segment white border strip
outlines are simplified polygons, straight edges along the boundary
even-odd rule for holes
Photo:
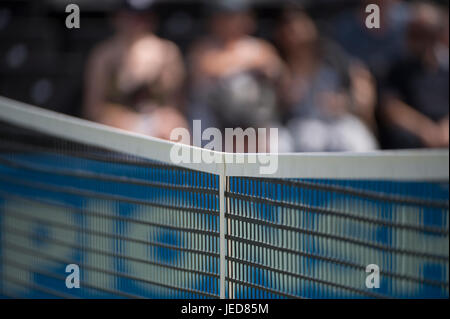
[[[275,174],[260,175],[260,164],[238,164],[234,163],[226,165],[227,176],[267,177],[272,178],[309,178],[362,179],[407,180],[449,180],[449,152],[447,148],[442,150],[419,150],[397,151],[379,151],[368,153],[313,153],[291,154],[277,154],[278,168]]]
[[[368,153],[312,153],[290,154],[270,154],[278,160],[278,169],[275,174],[265,175],[260,173],[260,163],[248,163],[248,155],[244,156],[246,160],[244,164],[238,164],[235,159],[230,163],[182,163],[174,165],[224,176],[226,167],[226,176],[244,176],[278,178],[325,178],[348,179],[378,179],[401,180],[449,180],[449,153],[448,149],[440,150],[380,151]],[[83,143],[166,163],[173,164],[170,158],[170,151],[175,143],[122,130],[65,115],[24,104],[4,97],[0,97],[0,118],[25,128],[30,128],[77,142]],[[219,154],[223,160],[227,155],[235,158],[242,155],[221,153],[190,146],[177,144],[181,147],[211,154]]]
[[[179,147],[202,152],[217,153],[216,152],[195,147],[171,142],[156,138],[134,133],[108,126],[77,118],[58,113],[32,106],[0,96],[0,118],[17,125],[73,141],[104,148],[114,151],[130,154],[140,157],[165,163],[172,164],[170,157],[170,150],[175,145]],[[175,165],[187,168],[206,172],[214,174],[219,174],[223,173],[223,164],[189,163],[181,163]]]

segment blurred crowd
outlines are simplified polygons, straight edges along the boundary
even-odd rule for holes
[[[110,19],[115,32],[110,38],[97,44],[91,52],[84,73],[82,116],[91,120],[168,140],[174,128],[182,127],[191,128],[193,120],[202,120],[202,128],[279,128],[279,152],[340,151],[368,151],[377,149],[424,148],[445,148],[449,146],[449,33],[448,6],[433,1],[365,0],[325,21],[317,21],[296,1],[286,2],[270,26],[270,39],[256,36],[255,31],[261,22],[252,10],[251,3],[244,0],[209,1],[204,7],[207,23],[195,39],[185,48],[180,49],[175,43],[157,34],[159,19],[157,11],[153,10],[153,0],[123,0],[120,9],[113,12]],[[380,9],[380,28],[368,28],[365,22],[368,14],[365,9],[368,4],[377,4]]]

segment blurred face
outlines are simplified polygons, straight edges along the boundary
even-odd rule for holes
[[[129,11],[121,11],[116,14],[114,21],[114,25],[118,32],[118,33],[126,35],[132,35],[150,31],[152,24],[152,18],[150,14],[142,13],[137,13]]]
[[[448,13],[445,18],[444,25],[444,26],[441,33],[440,37],[441,41],[441,43],[448,47],[449,45],[449,20]]]
[[[253,31],[253,20],[248,14],[244,13],[218,13],[213,17],[211,25],[212,31],[215,35],[224,40],[241,37],[250,33]]]
[[[436,40],[436,32],[434,32],[421,23],[411,23],[408,30],[408,44],[410,49],[414,54],[421,55],[425,53],[428,49],[433,47]]]
[[[302,13],[288,16],[282,24],[279,30],[279,40],[281,45],[287,50],[306,46],[315,44],[317,40],[318,36],[318,32],[316,27],[313,21],[309,17]]]
[[[442,40],[443,29],[445,28],[445,17],[440,9],[432,5],[425,3],[421,3],[414,8],[413,15],[408,27],[407,39],[408,47],[414,55],[421,57],[434,48],[438,42]]]

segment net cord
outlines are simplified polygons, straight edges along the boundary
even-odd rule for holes
[[[296,154],[292,153],[274,154],[233,154],[204,149],[163,140],[134,133],[32,106],[0,96],[0,119],[28,129],[33,129],[51,135],[69,140],[137,156],[142,158],[223,176],[229,176],[283,178],[317,178],[340,179],[372,179],[440,181],[449,179],[449,149],[421,150],[379,151],[364,153],[345,152],[331,153],[306,153]],[[173,163],[170,154],[174,146],[178,147],[180,151],[186,151],[190,153],[199,152],[202,158],[216,156],[220,159],[220,163],[190,162]],[[277,167],[276,171],[269,175],[262,173],[261,168],[268,165],[267,161],[272,161]],[[239,163],[238,159],[243,159],[243,163]],[[256,155],[257,161],[252,163]]]

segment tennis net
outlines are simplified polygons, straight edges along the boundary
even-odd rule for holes
[[[0,295],[7,298],[352,298],[393,298],[448,297],[448,195],[448,151],[413,151],[358,154],[279,154],[277,172],[269,176],[260,175],[257,163],[183,163],[175,165],[169,160],[172,143],[125,132],[25,105],[0,97]],[[80,268],[80,288],[68,289],[66,266],[75,264]],[[367,265],[376,265],[379,270],[379,288],[367,287]]]

